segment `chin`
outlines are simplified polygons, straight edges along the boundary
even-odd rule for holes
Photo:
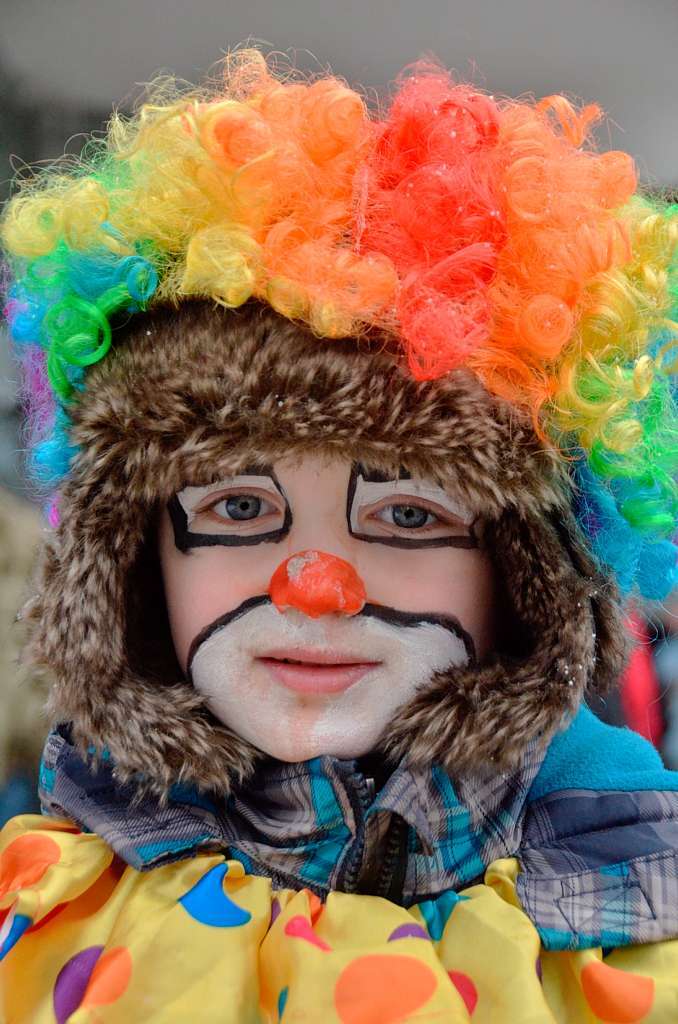
[[[340,734],[321,737],[309,737],[299,742],[271,741],[270,735],[265,743],[255,740],[251,740],[262,752],[275,759],[287,763],[298,763],[324,756],[328,756],[343,760],[352,760],[365,755],[374,749],[382,733],[375,733],[374,736],[357,737]]]

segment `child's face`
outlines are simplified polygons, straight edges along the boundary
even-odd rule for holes
[[[482,659],[493,646],[496,584],[489,556],[476,542],[470,515],[458,501],[429,480],[403,478],[390,482],[365,467],[308,457],[250,470],[207,487],[185,487],[163,512],[160,527],[160,555],[174,644],[182,667],[220,720],[264,752],[284,761],[302,761],[324,753],[348,759],[369,752],[386,731],[395,711],[440,670]]]

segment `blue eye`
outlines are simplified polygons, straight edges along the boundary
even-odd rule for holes
[[[431,525],[439,521],[435,515],[426,509],[415,505],[398,505],[394,504],[382,508],[377,515],[382,521],[407,529],[416,529]]]
[[[267,505],[266,511],[270,511],[271,505],[255,495],[247,494],[238,494],[221,500],[213,506],[213,511],[222,518],[238,521],[243,521],[255,519],[262,513],[262,506]]]

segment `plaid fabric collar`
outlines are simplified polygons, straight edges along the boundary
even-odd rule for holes
[[[386,895],[408,905],[480,879],[487,865],[499,857],[515,855],[521,842],[525,804],[530,787],[544,756],[530,749],[520,769],[512,774],[468,778],[456,784],[437,766],[425,773],[414,772],[404,764],[397,766],[381,789],[373,793],[370,779],[361,772],[356,762],[324,757],[297,764],[264,760],[248,783],[226,801],[185,786],[174,786],[166,806],[151,798],[133,801],[133,788],[116,783],[110,760],[104,759],[96,768],[82,759],[71,744],[68,728],[62,726],[49,736],[41,764],[40,792],[44,813],[71,818],[84,830],[101,835],[125,862],[140,871],[195,855],[200,849],[226,849],[251,872],[270,876],[276,886],[309,887],[322,896],[332,889]]]
[[[117,784],[110,760],[94,766],[81,759],[71,744],[67,727],[57,730],[48,739],[41,770],[41,795],[45,813],[69,817],[84,830],[97,833],[130,865],[141,871],[215,849],[241,861],[249,872],[270,877],[274,887],[309,888],[323,897],[331,890],[377,894],[408,906],[418,902],[432,936],[438,939],[463,887],[479,879],[496,858],[518,855],[521,864],[516,895],[547,949],[576,949],[659,941],[678,937],[678,776],[657,766],[657,756],[648,746],[636,758],[635,769],[620,762],[618,747],[627,733],[597,728],[597,742],[573,748],[571,738],[587,727],[581,713],[569,729],[554,741],[545,758],[530,749],[519,771],[512,774],[467,778],[455,784],[438,766],[419,774],[401,763],[375,792],[357,763],[324,758],[293,765],[264,760],[249,783],[226,801],[175,785],[167,804],[133,798],[133,789]],[[553,784],[567,754],[565,785],[531,785],[542,763]],[[572,749],[580,751],[581,764],[572,759]]]

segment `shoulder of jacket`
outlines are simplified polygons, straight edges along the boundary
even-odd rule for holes
[[[613,790],[678,790],[678,773],[665,769],[659,754],[649,742],[630,729],[611,726],[599,720],[586,705],[582,705],[577,714],[567,727],[553,737],[546,752],[543,762],[530,790],[528,800],[532,802],[557,790],[574,789]]]

